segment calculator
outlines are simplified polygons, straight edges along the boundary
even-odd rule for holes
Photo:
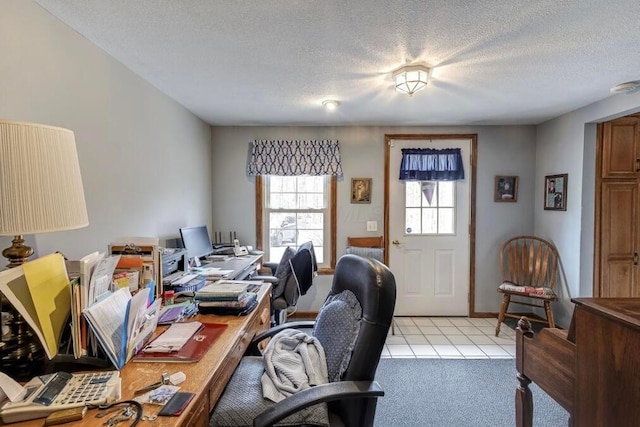
[[[65,372],[60,372],[53,374],[34,378],[25,385],[26,394],[23,400],[12,402],[8,401],[0,407],[0,417],[4,423],[10,423],[46,417],[52,412],[76,407],[102,404],[119,399],[121,392],[121,380],[119,376],[119,371],[109,371],[72,374]]]

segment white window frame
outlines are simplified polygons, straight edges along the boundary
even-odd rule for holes
[[[321,209],[324,213],[323,237],[322,256],[323,262],[318,265],[320,274],[332,273],[335,266],[335,257],[336,251],[335,246],[336,194],[336,178],[332,176],[325,176],[324,185],[325,207]],[[270,238],[270,232],[269,215],[273,212],[316,212],[320,210],[316,209],[272,209],[268,207],[269,190],[270,176],[256,176],[256,239],[258,247],[265,252],[263,260],[265,261],[269,260]],[[315,246],[316,251],[321,248]]]

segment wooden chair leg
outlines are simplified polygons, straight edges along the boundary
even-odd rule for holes
[[[392,335],[395,335],[395,317],[392,317],[391,330],[392,328]]]
[[[551,311],[550,301],[544,301],[544,306],[548,324],[550,329],[551,328],[555,328],[555,324],[552,309]]]
[[[506,294],[503,294],[503,298],[498,318],[498,322],[496,328],[495,336],[497,337],[499,335],[500,331],[501,323],[504,321],[505,317],[505,313],[507,313],[508,308],[510,301],[510,295]]]

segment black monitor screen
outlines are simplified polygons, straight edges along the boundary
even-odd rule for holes
[[[180,228],[180,232],[184,247],[188,252],[188,257],[198,259],[212,254],[213,252],[212,244],[206,224],[201,226]]]

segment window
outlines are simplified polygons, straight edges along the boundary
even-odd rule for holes
[[[277,176],[269,175],[256,177],[256,188],[262,190],[257,192],[256,206],[261,207],[256,216],[258,222],[257,227],[265,261],[274,262],[279,260],[287,246],[297,249],[299,245],[307,241],[313,242],[319,269],[333,268],[335,261],[334,231],[335,227],[335,177],[325,176]]]
[[[405,234],[451,235],[455,233],[455,181],[405,181]]]

